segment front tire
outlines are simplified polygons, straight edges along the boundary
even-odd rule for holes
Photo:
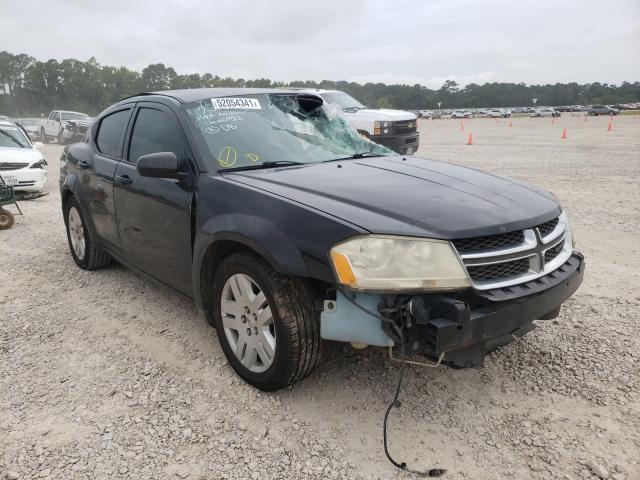
[[[227,359],[238,375],[255,387],[267,391],[274,391],[295,383],[308,375],[317,363],[320,344],[318,318],[310,291],[300,279],[278,273],[261,258],[250,252],[237,252],[226,258],[215,274],[213,284],[212,315],[219,341]]]
[[[64,213],[64,217],[69,245],[72,256],[76,264],[81,268],[87,270],[93,270],[101,268],[108,265],[111,260],[110,255],[102,249],[96,246],[91,234],[88,230],[79,205],[73,196],[65,203]]]

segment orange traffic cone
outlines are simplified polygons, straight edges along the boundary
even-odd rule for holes
[[[460,122],[460,131],[464,131],[464,124],[462,120]]]
[[[508,127],[511,128],[512,128],[512,121],[510,121]]]
[[[612,125],[612,121],[610,119],[609,121],[607,131],[612,131],[613,129]]]
[[[467,141],[466,145],[473,145],[473,137],[471,132],[470,132],[468,137],[468,141]]]
[[[564,128],[562,134],[561,139],[566,140],[567,138],[567,130],[568,129]]]

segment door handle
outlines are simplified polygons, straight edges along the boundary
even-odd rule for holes
[[[133,180],[127,175],[119,175],[115,177],[115,179],[119,184],[124,185],[129,185],[133,183]]]
[[[89,168],[89,163],[85,161],[79,161],[77,164],[77,166],[83,169]]]

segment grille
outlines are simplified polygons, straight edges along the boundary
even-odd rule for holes
[[[417,120],[412,120],[408,121],[399,121],[393,122],[393,129],[395,134],[406,134],[415,133],[417,129]]]
[[[544,255],[544,259],[545,263],[548,263],[558,256],[562,250],[564,246],[564,240],[560,242],[557,245],[550,249],[546,251]]]
[[[467,266],[468,273],[472,279],[477,281],[501,279],[522,275],[528,272],[529,268],[529,258],[524,258],[518,260],[507,262],[488,265],[476,266]]]
[[[29,165],[27,164],[29,163],[0,163],[0,171],[4,171],[15,170],[23,168]]]
[[[453,242],[458,252],[465,253],[474,251],[500,248],[516,246],[522,244],[524,241],[524,235],[523,231],[516,231],[508,233],[454,240]]]
[[[536,227],[538,230],[541,236],[544,237],[553,231],[557,225],[560,219],[556,218],[552,220],[544,223]]]

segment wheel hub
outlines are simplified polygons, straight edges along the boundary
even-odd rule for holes
[[[250,371],[256,373],[261,373],[265,371],[272,365],[276,350],[276,337],[274,320],[269,304],[263,291],[251,277],[245,274],[235,274],[227,279],[223,288],[221,302],[221,314],[224,331],[227,341],[237,359]]]
[[[86,245],[85,244],[84,228],[83,227],[79,212],[76,207],[71,207],[68,216],[68,222],[69,236],[72,248],[77,258],[81,260],[84,258]]]

